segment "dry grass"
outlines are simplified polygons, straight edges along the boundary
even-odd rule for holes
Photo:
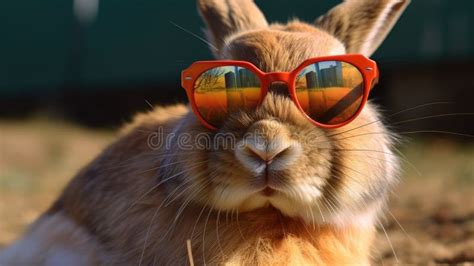
[[[12,122],[0,121],[0,246],[14,240],[20,232],[51,204],[67,181],[82,167],[95,156],[111,141],[113,133],[90,131],[66,124],[57,122],[51,123],[44,121]]]
[[[457,143],[440,140],[426,142],[415,142],[405,147],[404,152],[409,160],[418,170],[405,164],[404,166],[405,172],[401,183],[392,195],[390,203],[390,213],[388,213],[384,224],[394,248],[400,262],[421,265],[444,263],[458,263],[467,262],[474,263],[474,143],[466,141]],[[384,234],[380,233],[375,246],[378,251],[377,261],[386,264],[396,263],[396,259]]]
[[[432,141],[417,141],[402,148],[409,161],[419,170],[406,165],[402,183],[393,194],[391,202],[391,211],[401,225],[401,227],[389,213],[384,224],[399,260],[404,263],[429,264],[437,262],[453,263],[474,260],[474,142],[459,143],[440,140]],[[102,148],[112,141],[114,133],[93,131],[62,123],[33,120],[24,122],[0,121],[0,246],[7,244],[13,240],[44,210],[50,205],[67,181],[83,166],[100,152]],[[375,248],[378,252],[374,259],[385,264],[395,263],[396,259],[382,230],[377,239]],[[421,176],[415,172],[421,171]]]

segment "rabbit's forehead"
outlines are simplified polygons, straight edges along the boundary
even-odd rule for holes
[[[324,56],[345,54],[345,46],[335,38],[324,32],[314,28],[311,32],[288,31],[277,29],[267,29],[242,33],[227,40],[227,45],[225,46],[221,55],[222,59],[242,60],[251,62],[257,66],[262,70],[267,72],[280,71],[291,71],[305,60],[310,58]]]

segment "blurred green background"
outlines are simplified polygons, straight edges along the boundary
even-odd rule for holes
[[[171,103],[185,100],[184,94],[179,85],[179,72],[194,61],[212,58],[208,48],[201,41],[172,24],[176,24],[196,34],[203,36],[202,30],[203,24],[195,8],[195,1],[151,0],[130,1],[70,0],[28,1],[21,0],[2,2],[0,10],[0,116],[23,116],[42,110],[94,126],[117,126],[138,110],[146,110],[145,100],[156,103]],[[447,0],[414,0],[388,38],[374,56],[380,65],[382,82],[373,97],[389,110],[397,110],[432,101],[450,101],[458,103],[445,111],[463,111],[462,107],[470,106],[470,99],[474,98],[474,80],[470,78],[474,70],[474,0],[459,0],[454,3]],[[256,0],[269,21],[283,22],[294,17],[310,22],[341,1],[336,0],[318,1],[308,1]],[[455,127],[465,131],[466,127],[462,122],[454,120]]]

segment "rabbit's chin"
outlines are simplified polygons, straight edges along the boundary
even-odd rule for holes
[[[214,209],[232,212],[237,210],[239,213],[260,215],[264,210],[264,216],[270,212],[277,213],[290,218],[301,221],[309,225],[328,225],[340,228],[351,226],[362,228],[372,227],[375,221],[377,214],[383,206],[382,201],[367,205],[364,209],[356,210],[350,207],[343,207],[337,208],[332,205],[328,206],[324,204],[331,201],[325,198],[320,189],[306,184],[306,186],[292,187],[291,191],[278,190],[272,191],[271,195],[265,195],[264,190],[254,190],[247,188],[232,188],[228,187],[214,190],[214,195],[211,201]],[[266,218],[279,216],[265,216]]]
[[[228,186],[215,188],[212,200],[213,208],[221,210],[226,210],[230,211],[237,210],[242,213],[258,210],[265,208],[269,208],[277,210],[282,214],[289,217],[302,220],[309,224],[321,224],[329,222],[330,216],[336,213],[327,213],[321,203],[324,201],[321,190],[313,184],[308,184],[304,185],[296,185],[283,189],[255,189],[244,187],[234,187]]]

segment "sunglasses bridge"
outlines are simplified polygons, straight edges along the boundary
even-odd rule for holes
[[[288,83],[290,77],[290,73],[288,72],[269,72],[271,73],[266,73],[264,74],[264,78],[268,84],[274,83],[275,82],[279,82]]]
[[[264,77],[265,82],[263,82],[263,85],[267,87],[266,88],[268,92],[272,92],[276,94],[290,97],[289,87],[290,85],[289,83],[290,73],[284,72],[272,72],[270,73],[266,73]]]

